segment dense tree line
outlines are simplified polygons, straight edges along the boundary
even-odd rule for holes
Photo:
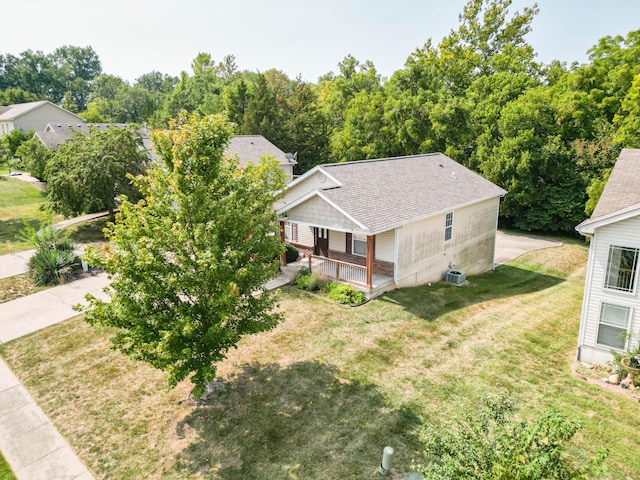
[[[640,147],[640,29],[623,36],[605,37],[590,49],[587,64],[537,63],[535,50],[524,40],[538,12],[536,5],[511,14],[508,10],[512,0],[469,0],[460,16],[460,24],[437,44],[430,39],[408,57],[404,67],[387,79],[381,77],[372,63],[347,56],[339,65],[338,73],[330,72],[313,83],[291,78],[276,69],[260,72],[241,71],[231,54],[217,63],[210,54],[201,53],[193,60],[191,72],[182,72],[179,78],[153,71],[140,77],[132,84],[101,71],[100,61],[91,47],[61,47],[49,55],[28,51],[17,56],[0,54],[0,103],[6,104],[48,97],[93,122],[134,122],[162,128],[182,110],[203,115],[225,112],[236,127],[236,134],[262,134],[285,151],[298,151],[299,174],[321,163],[441,151],[508,190],[501,212],[502,224],[520,229],[568,232],[590,212],[621,147]]]

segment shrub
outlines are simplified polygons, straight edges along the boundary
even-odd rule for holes
[[[425,427],[421,433],[421,438],[425,445],[425,457],[432,460],[430,464],[413,466],[428,480],[440,480],[456,478],[483,480],[504,479],[532,480],[537,479],[570,479],[598,477],[604,470],[604,461],[608,452],[602,451],[591,457],[576,461],[574,456],[566,455],[567,446],[581,425],[571,421],[558,411],[550,410],[532,421],[513,419],[514,407],[506,397],[483,397],[484,406],[467,411],[459,418],[454,418],[449,426],[437,430],[432,427]]]
[[[302,275],[298,277],[295,283],[298,288],[309,291],[317,291],[320,286],[319,278],[317,274],[308,273]]]
[[[290,243],[286,243],[285,245],[286,253],[286,263],[291,263],[297,260],[299,256],[299,253],[296,247]]]
[[[52,226],[41,222],[39,230],[25,222],[25,226],[20,233],[20,238],[34,246],[36,250],[53,250],[66,251],[70,252],[74,250],[75,246],[74,242],[69,237],[69,233],[62,230],[53,229]]]
[[[36,285],[43,285],[62,284],[72,277],[75,271],[79,266],[78,259],[72,251],[68,251],[51,249],[40,249],[29,259],[29,271]]]
[[[358,305],[366,302],[366,295],[351,285],[334,282],[328,282],[324,288],[324,292],[328,294],[329,298],[339,303],[349,305]]]

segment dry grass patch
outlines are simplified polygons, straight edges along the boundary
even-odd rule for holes
[[[189,388],[184,384],[165,395],[162,375],[142,364],[135,364],[108,348],[108,332],[90,328],[77,319],[3,346],[2,352],[40,404],[98,478],[190,478],[250,479],[300,478],[311,479],[368,477],[375,468],[384,445],[396,447],[397,479],[403,478],[412,460],[421,460],[416,432],[424,422],[436,425],[446,423],[452,414],[475,407],[483,393],[506,393],[516,401],[525,417],[554,406],[585,425],[570,453],[577,459],[602,447],[611,448],[609,479],[640,478],[640,459],[635,453],[640,432],[638,404],[575,378],[571,373],[577,335],[586,260],[586,247],[570,242],[562,248],[534,252],[460,287],[442,284],[395,291],[352,310],[294,289],[283,289],[280,307],[287,319],[274,330],[245,338],[219,367],[219,387],[208,407],[190,408],[177,405]]]
[[[12,300],[44,290],[49,287],[35,285],[28,273],[16,276],[0,279],[0,303]]]

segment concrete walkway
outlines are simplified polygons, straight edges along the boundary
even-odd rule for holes
[[[0,448],[6,460],[11,466],[16,477],[20,480],[92,480],[94,477],[76,455],[48,418],[37,405],[5,363],[0,358]]]
[[[80,314],[72,309],[74,304],[84,303],[85,294],[90,293],[99,298],[106,299],[106,295],[102,290],[108,283],[107,275],[103,273],[95,275],[91,275],[64,285],[58,286],[4,303],[0,303],[0,342],[4,343],[66,320]]]
[[[35,252],[35,250],[29,250],[25,251],[17,252],[9,254],[0,255],[0,278],[6,278],[26,273],[28,270],[27,264],[30,258]]]
[[[14,375],[4,361],[0,358],[0,449],[19,480],[90,480],[95,478],[82,463],[71,448]],[[100,298],[107,298],[102,289],[109,283],[106,274],[91,276],[8,302],[0,304],[0,342],[7,342],[78,315],[72,308],[74,304],[83,303],[85,294],[91,293]]]

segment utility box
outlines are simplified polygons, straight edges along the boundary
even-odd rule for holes
[[[457,270],[452,270],[447,272],[446,277],[446,282],[451,283],[457,285],[459,285],[465,282],[466,278],[466,272]]]

